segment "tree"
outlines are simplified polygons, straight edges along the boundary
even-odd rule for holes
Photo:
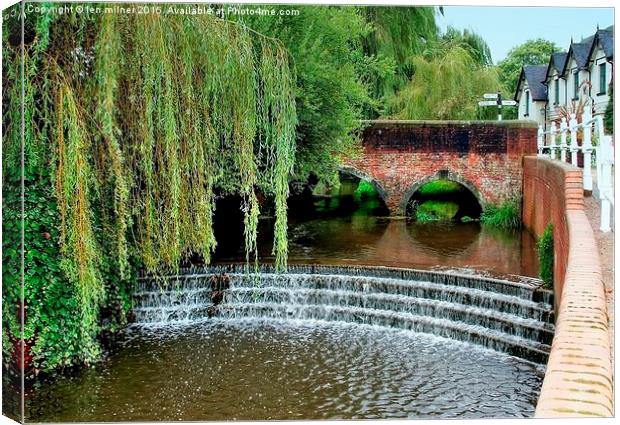
[[[413,58],[427,49],[438,38],[438,30],[435,20],[436,11],[442,12],[442,8],[422,7],[361,7],[360,10],[371,27],[371,31],[364,37],[364,51],[369,57],[386,60],[393,68],[390,72],[375,75],[370,86],[371,96],[382,103],[405,85],[413,73]],[[373,118],[382,111],[378,109],[370,112],[369,118]]]
[[[361,39],[371,31],[364,18],[354,7],[325,7],[307,6],[301,15],[278,18],[259,16],[247,18],[245,23],[255,30],[280,40],[291,55],[296,71],[296,101],[298,117],[297,134],[297,147],[294,174],[295,179],[306,181],[311,173],[328,180],[335,178],[340,156],[355,148],[357,140],[356,134],[361,125],[362,111],[371,101],[362,75],[364,64],[382,66],[370,60],[362,51]]]
[[[422,55],[417,55],[412,60],[414,74],[408,84],[392,98],[388,105],[389,117],[401,119],[473,119],[481,117],[477,102],[484,92],[494,92],[501,88],[496,68],[485,65],[491,60],[488,47],[480,37],[467,31],[461,33],[456,30],[450,31]]]
[[[515,92],[521,70],[524,65],[544,65],[549,62],[551,54],[560,50],[556,44],[550,41],[538,38],[540,39],[530,40],[522,44],[511,49],[508,53],[507,57],[498,63],[500,74],[500,80],[508,97],[512,98]]]
[[[189,255],[200,255],[207,264],[216,244],[212,219],[217,191],[237,194],[243,199],[246,255],[255,254],[259,209],[258,190],[275,198],[274,251],[277,264],[284,269],[287,253],[287,199],[295,149],[295,81],[289,54],[280,41],[259,34],[243,26],[208,15],[26,14],[22,28],[20,14],[4,14],[3,29],[3,174],[3,358],[17,366],[22,356],[38,369],[45,370],[96,361],[100,353],[99,335],[123,325],[131,302],[131,289],[138,268],[157,273],[177,268]]]
[[[489,47],[485,40],[478,34],[465,28],[462,32],[457,29],[452,27],[448,27],[445,34],[441,36],[441,41],[447,44],[460,46],[469,51],[476,63],[482,66],[491,66],[493,62],[492,61],[491,52]]]

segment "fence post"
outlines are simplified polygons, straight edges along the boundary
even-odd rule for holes
[[[566,137],[567,127],[566,118],[562,117],[560,125],[560,134],[561,142],[560,146],[561,152],[561,160],[562,162],[566,162],[567,144]]]
[[[600,133],[600,147],[598,151],[600,154],[600,158],[597,157],[597,162],[600,162],[601,172],[601,180],[597,182],[599,190],[599,194],[601,201],[601,219],[600,230],[603,232],[609,232],[611,229],[611,200],[613,196],[612,189],[612,166],[614,158],[613,148],[611,142],[611,137]]]
[[[571,114],[569,124],[571,143],[570,141],[571,159],[571,164],[577,167],[578,163],[578,159],[577,154],[579,148],[577,141],[577,122],[575,114]]]
[[[557,147],[556,140],[557,130],[557,126],[555,122],[552,122],[550,131],[551,139],[551,158],[553,159],[557,159],[556,148]]]
[[[538,126],[537,138],[537,142],[538,154],[543,156],[544,152],[544,141],[543,136],[544,138],[543,132],[543,128],[542,124]]]
[[[592,192],[593,185],[592,178],[591,160],[592,146],[591,140],[592,130],[592,117],[590,108],[585,108],[582,118],[583,130],[583,140],[582,147],[584,159],[583,175],[584,189]]]

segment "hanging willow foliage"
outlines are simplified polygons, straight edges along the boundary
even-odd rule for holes
[[[246,258],[257,260],[257,228],[260,211],[259,192],[274,199],[276,216],[274,246],[277,268],[286,269],[288,180],[294,163],[296,117],[294,87],[296,82],[289,54],[278,40],[269,38],[238,24],[211,16],[153,15],[118,15],[113,13],[87,16],[56,15],[52,27],[49,19],[26,17],[27,32],[33,36],[24,48],[24,59],[29,58],[24,79],[27,99],[19,97],[19,84],[13,84],[7,106],[13,117],[4,147],[17,164],[22,140],[17,127],[21,103],[24,99],[28,133],[25,138],[27,163],[48,161],[58,208],[62,270],[76,289],[82,332],[80,344],[94,343],[98,328],[99,308],[109,295],[105,290],[116,281],[107,275],[112,272],[121,280],[127,280],[136,264],[153,273],[176,268],[189,255],[200,255],[207,264],[216,245],[213,227],[216,194],[239,194],[243,200]],[[15,65],[4,68],[18,71],[21,56],[17,45],[10,56]],[[111,257],[116,265],[103,264]]]

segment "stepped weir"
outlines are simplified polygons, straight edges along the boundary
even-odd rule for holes
[[[381,267],[300,265],[290,266],[287,273],[277,274],[271,265],[248,271],[245,265],[220,266],[183,268],[173,275],[155,277],[143,276],[139,278],[135,299],[135,323],[146,326],[165,326],[173,324],[186,324],[213,319],[258,318],[262,319],[332,321],[374,325],[428,334],[478,345],[543,365],[547,362],[554,333],[553,293],[540,288],[540,281],[533,279],[523,282],[513,282],[497,279],[440,272]]]

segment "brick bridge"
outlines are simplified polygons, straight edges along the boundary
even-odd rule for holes
[[[352,175],[369,182],[376,188],[393,216],[404,215],[410,198],[425,183],[438,179],[447,179],[460,183],[473,193],[482,207],[489,203],[496,204],[509,199],[522,197],[523,155],[536,153],[536,126],[534,122],[511,121],[387,121],[366,121],[367,126],[363,132],[362,141],[363,151],[356,157],[345,160],[340,172]]]

